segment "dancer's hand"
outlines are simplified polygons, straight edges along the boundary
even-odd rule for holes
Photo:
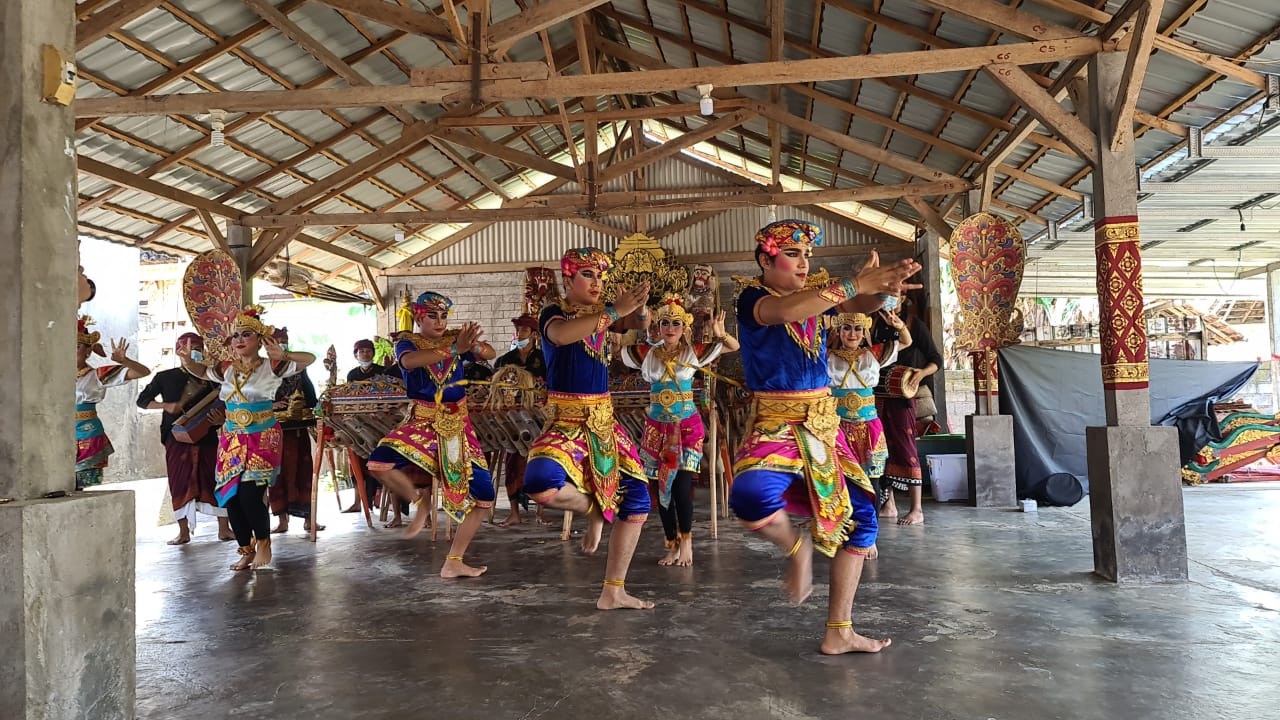
[[[262,342],[267,354],[268,358],[275,362],[283,361],[287,358],[288,352],[279,341],[272,337],[263,337]]]
[[[896,313],[882,310],[877,314],[891,327],[898,330],[903,329],[904,323],[900,317]]]
[[[110,351],[110,358],[113,362],[120,363],[124,363],[128,358],[127,352],[129,347],[128,341],[122,338],[120,339],[114,339],[110,341],[111,350]]]
[[[725,337],[727,334],[725,327],[726,312],[722,310],[717,312],[714,318],[712,328],[712,336],[717,339]]]
[[[650,286],[649,282],[643,282],[628,289],[624,287],[619,293],[617,299],[614,303],[614,309],[620,317],[624,317],[644,306],[649,294]]]
[[[878,254],[873,250],[870,261],[856,277],[856,283],[859,294],[882,295],[898,295],[904,290],[919,288],[923,285],[905,283],[904,281],[921,270],[921,265],[913,260],[906,259],[884,266],[880,265]]]
[[[457,336],[455,343],[458,354],[462,354],[474,350],[481,340],[483,336],[483,330],[479,324],[474,322],[464,323]]]

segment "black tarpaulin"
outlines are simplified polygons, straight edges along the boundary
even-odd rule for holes
[[[1019,498],[1026,497],[1053,473],[1068,473],[1076,477],[1088,492],[1085,428],[1106,425],[1099,355],[1013,345],[999,351],[1000,412],[1014,417],[1016,477]],[[1186,463],[1207,441],[1221,439],[1211,403],[1234,396],[1259,367],[1257,362],[1212,362],[1157,359],[1150,361],[1151,423],[1178,427],[1182,465]]]

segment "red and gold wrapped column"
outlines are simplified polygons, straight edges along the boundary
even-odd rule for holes
[[[1104,388],[1114,390],[1147,388],[1149,383],[1148,348],[1144,309],[1138,216],[1118,216],[1101,219],[1095,226],[1095,246],[1102,354],[1102,376]]]
[[[993,348],[986,348],[970,353],[973,369],[976,408],[979,414],[983,414],[983,407],[990,407],[989,413],[995,414],[999,391],[997,350]],[[984,405],[984,398],[988,399],[989,405]]]

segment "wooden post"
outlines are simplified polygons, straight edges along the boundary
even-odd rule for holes
[[[711,539],[718,539],[718,492],[717,467],[719,440],[717,415],[714,394],[714,379],[707,382],[707,389],[709,401],[708,414],[710,422],[709,443],[710,453],[707,454],[710,491],[711,525]]]
[[[370,509],[366,499],[366,483],[360,458],[355,454],[353,450],[347,449],[348,460],[355,479],[357,498],[366,520],[367,527],[371,529],[373,528]]]
[[[307,538],[313,543],[317,541],[318,533],[318,524],[317,520],[319,479],[322,471],[325,457],[325,443],[324,420],[317,420],[316,430],[317,436],[315,456],[313,464],[313,475],[310,508],[310,530]]]

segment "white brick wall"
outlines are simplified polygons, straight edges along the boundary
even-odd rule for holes
[[[402,277],[388,277],[388,313],[379,316],[379,332],[385,336],[394,324],[394,313],[399,307],[406,287],[411,300],[423,292],[432,291],[448,296],[454,302],[449,326],[455,327],[464,322],[479,322],[485,330],[485,338],[500,354],[505,352],[514,333],[511,319],[519,315],[523,302],[524,271],[500,273],[466,274]]]

